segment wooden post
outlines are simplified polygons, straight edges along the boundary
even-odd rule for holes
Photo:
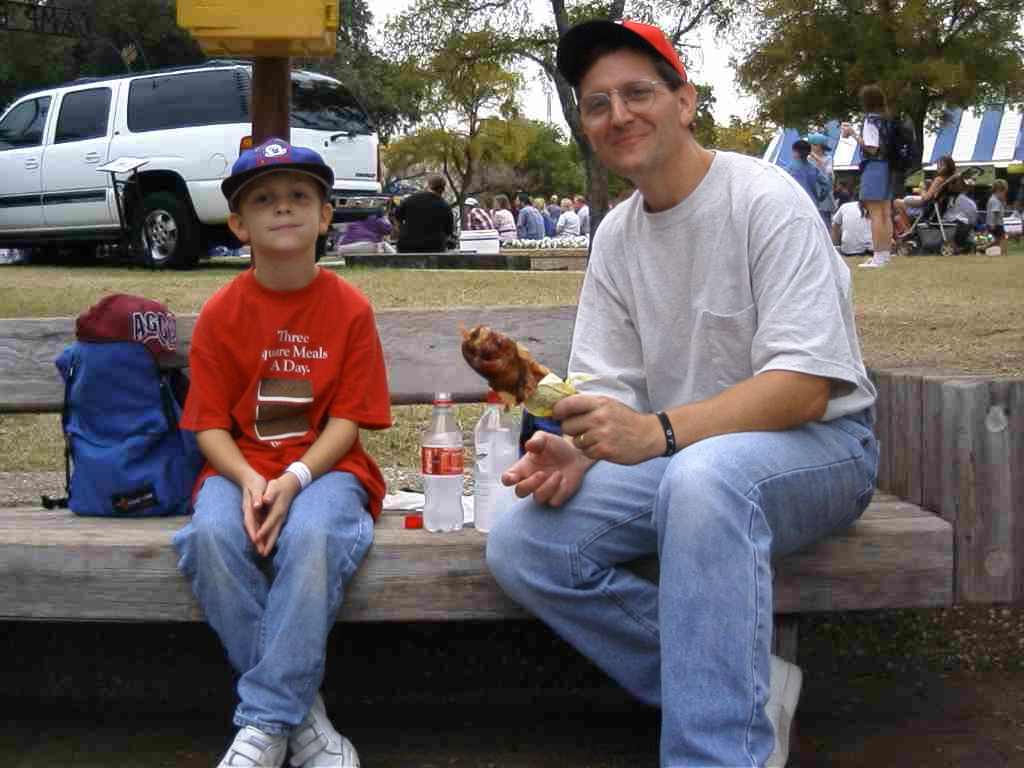
[[[272,137],[280,138],[290,142],[290,98],[291,94],[290,61],[289,57],[258,57],[254,59],[252,91],[253,144],[257,146]]]

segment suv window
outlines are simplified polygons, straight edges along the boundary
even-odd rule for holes
[[[0,150],[37,146],[42,143],[43,133],[50,104],[52,97],[46,96],[21,103],[9,112],[0,123]]]
[[[91,139],[105,136],[107,132],[112,91],[108,88],[97,88],[66,93],[62,99],[54,139],[55,144]]]
[[[128,104],[128,127],[133,133],[193,126],[251,122],[248,104],[249,78],[243,69],[223,69],[135,79],[130,86]]]
[[[341,83],[299,76],[292,79],[291,127],[316,130],[368,134],[374,131],[369,117],[351,93]]]

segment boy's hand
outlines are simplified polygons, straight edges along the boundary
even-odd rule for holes
[[[292,501],[301,489],[299,479],[291,472],[286,472],[268,483],[262,498],[263,508],[265,515],[253,541],[257,551],[262,556],[268,556],[273,549],[291,506]]]
[[[265,477],[253,472],[242,484],[242,508],[244,527],[248,536],[255,546],[257,542],[257,532],[264,517],[263,510],[263,498],[268,486]]]

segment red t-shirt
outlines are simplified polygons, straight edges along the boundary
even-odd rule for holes
[[[392,425],[384,359],[371,305],[361,293],[331,271],[320,269],[311,284],[297,291],[276,292],[259,285],[251,268],[215,293],[204,305],[193,332],[189,357],[191,384],[180,424],[193,432],[216,428],[230,431],[247,462],[268,480],[278,477],[291,462],[299,460],[320,434],[329,417],[346,418],[367,429],[383,429]],[[358,440],[333,468],[350,473],[359,479],[368,493],[370,513],[379,516],[386,485],[379,469]],[[207,463],[197,480],[196,491],[215,470]]]

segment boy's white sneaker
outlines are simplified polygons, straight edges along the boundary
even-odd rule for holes
[[[232,744],[219,764],[217,768],[234,768],[241,765],[247,768],[279,768],[284,765],[288,743],[286,735],[270,734],[251,726],[245,726],[238,731]]]
[[[311,708],[304,721],[291,733],[288,742],[292,755],[289,762],[296,768],[360,768],[359,757],[354,747],[345,737],[338,733],[328,718],[324,702],[321,696],[318,692]]]
[[[766,712],[774,728],[775,734],[775,748],[764,768],[784,768],[788,759],[791,726],[795,713],[802,685],[802,672],[800,668],[772,654],[770,670],[770,696],[766,708]]]

